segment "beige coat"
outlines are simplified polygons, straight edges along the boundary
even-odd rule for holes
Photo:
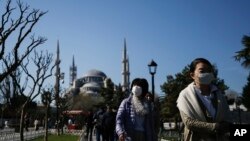
[[[185,126],[184,131],[184,140],[187,141],[199,141],[222,140],[226,140],[225,136],[223,135],[219,135],[217,134],[215,129],[216,123],[223,121],[230,121],[229,110],[225,97],[217,90],[215,92],[217,96],[216,116],[215,119],[208,121],[205,114],[206,112],[202,107],[201,108],[200,101],[197,99],[198,97],[195,92],[193,83],[191,83],[181,92],[177,100],[177,106],[179,109],[182,120]]]

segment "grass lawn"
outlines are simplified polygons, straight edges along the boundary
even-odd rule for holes
[[[77,141],[79,138],[79,136],[73,135],[68,135],[66,134],[58,136],[56,135],[51,135],[51,133],[48,137],[48,141]],[[30,141],[44,141],[44,136],[40,137],[36,139]]]

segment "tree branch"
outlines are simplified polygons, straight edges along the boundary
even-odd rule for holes
[[[6,4],[5,12],[2,14],[2,18],[0,30],[0,62],[4,62],[5,66],[0,73],[0,82],[18,68],[21,64],[24,59],[36,48],[40,45],[44,43],[47,39],[39,36],[36,39],[33,34],[30,37],[30,43],[26,46],[26,50],[22,53],[19,49],[24,41],[31,33],[33,29],[43,15],[44,15],[48,12],[43,12],[34,8],[32,11],[29,11],[29,6],[25,5],[21,2],[17,0],[17,5],[18,9],[11,6],[11,0],[8,0]],[[5,54],[7,53],[5,51],[6,47],[7,39],[17,31],[18,32],[17,36],[17,40],[13,47],[11,55],[10,53]],[[20,13],[19,15],[16,19],[12,19],[12,15],[14,18],[14,16],[13,12],[16,11]],[[6,62],[6,60],[12,60],[11,62]],[[11,57],[11,59],[6,58]]]

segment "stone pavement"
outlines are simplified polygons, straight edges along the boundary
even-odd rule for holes
[[[85,132],[83,132],[79,141],[96,141],[96,137],[94,132],[93,132],[92,136],[92,140],[90,137],[88,138],[85,137]]]

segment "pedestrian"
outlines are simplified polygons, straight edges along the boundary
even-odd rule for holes
[[[130,140],[131,141],[157,141],[157,135],[155,135],[155,130],[154,123],[155,121],[153,117],[154,117],[154,113],[153,108],[150,108],[149,102],[147,102],[146,94],[148,93],[148,82],[143,79],[139,78],[135,78],[132,82],[131,86],[131,90],[132,92],[129,97],[123,100],[119,107],[116,118],[116,133],[118,134],[119,140],[120,141]]]
[[[25,126],[25,130],[28,131],[30,130],[28,129],[30,121],[28,113],[26,113],[24,118]]]
[[[91,109],[88,113],[88,115],[86,121],[86,137],[87,141],[92,141],[92,135],[94,123],[94,119],[92,110]]]
[[[5,123],[5,127],[3,128],[9,128],[8,120],[6,120]]]
[[[102,121],[103,115],[105,111],[105,108],[103,107],[99,109],[94,115],[95,132],[96,134],[96,141],[101,141],[101,138],[103,141],[103,132]]]
[[[181,91],[177,100],[177,106],[180,112],[181,117],[184,124],[184,140],[187,141],[201,140],[208,141],[213,140],[211,141],[222,140],[227,140],[226,134],[229,130],[230,119],[229,112],[229,107],[224,96],[223,96],[221,92],[212,82],[215,78],[213,66],[211,64],[207,59],[201,58],[197,58],[191,62],[190,67],[190,75],[193,80],[193,82],[188,85],[185,89]]]
[[[156,95],[154,95],[149,92],[146,95],[146,99],[147,99],[146,101],[149,106],[149,108],[153,110],[154,111],[152,115],[153,115],[154,123],[154,129],[155,133],[154,135],[158,136],[160,131],[160,106],[159,97]],[[143,79],[141,80],[145,82],[143,83],[147,83],[147,80],[145,79]]]
[[[38,126],[39,122],[38,119],[35,119],[34,121],[34,125],[36,132],[39,128]]]
[[[68,124],[70,127],[73,123],[71,118],[69,118],[68,120]]]
[[[111,107],[109,106],[107,106],[106,112],[104,114],[102,119],[103,135],[103,141],[114,141],[115,123],[115,120],[116,116],[114,112],[113,112]]]

